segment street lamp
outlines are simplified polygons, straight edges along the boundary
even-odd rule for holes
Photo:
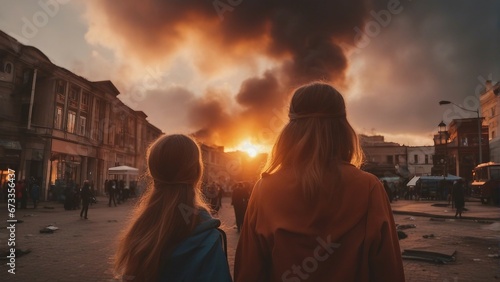
[[[479,108],[480,110],[479,106],[476,110],[470,110],[462,107],[450,101],[444,100],[440,101],[439,100],[439,105],[443,105],[452,104],[465,111],[474,112],[477,114],[478,124],[478,135],[479,159],[479,163],[477,164],[481,164],[482,162],[482,141],[481,122]]]

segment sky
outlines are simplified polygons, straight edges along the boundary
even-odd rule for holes
[[[264,1],[234,0],[196,1],[163,0],[124,1],[98,0],[0,1],[0,29],[24,44],[38,48],[54,63],[92,81],[111,80],[121,92],[118,97],[131,108],[145,112],[150,122],[167,133],[193,134],[203,142],[234,148],[250,142],[267,149],[287,120],[286,113],[290,95],[296,86],[315,80],[328,81],[342,93],[346,101],[348,119],[358,133],[385,136],[385,140],[411,146],[431,145],[441,120],[448,124],[454,118],[475,117],[480,95],[486,80],[500,81],[500,1],[430,0],[379,1],[359,0]],[[449,100],[473,112],[467,112],[451,105],[439,106],[439,100]]]

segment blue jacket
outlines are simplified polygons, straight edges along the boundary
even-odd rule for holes
[[[220,220],[212,218],[207,211],[203,210],[199,213],[200,218],[200,222],[196,227],[192,235],[180,243],[174,250],[171,255],[162,266],[160,273],[160,281],[171,282],[202,282],[207,281],[221,282],[232,281],[229,270],[227,259],[222,247],[222,238],[221,234],[217,229],[220,225]]]

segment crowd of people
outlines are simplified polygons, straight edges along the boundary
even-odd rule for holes
[[[114,207],[118,206],[116,205],[127,201],[131,197],[136,195],[136,181],[131,181],[129,185],[125,180],[110,179],[106,179],[104,183],[105,191],[108,196],[108,206],[111,207],[113,203]]]
[[[39,180],[31,176],[28,180],[22,179],[15,182],[15,209],[27,209],[30,201],[33,203],[33,208],[37,208],[39,202],[41,190],[40,185],[40,180]],[[7,201],[8,197],[8,181],[5,181],[2,186],[1,193],[1,198]]]

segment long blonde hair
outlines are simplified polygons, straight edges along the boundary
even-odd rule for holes
[[[158,281],[160,263],[173,249],[173,248],[191,233],[198,221],[197,210],[207,208],[200,195],[200,181],[203,171],[203,166],[199,147],[194,140],[184,135],[170,135],[158,138],[149,148],[147,154],[148,171],[151,181],[135,209],[130,224],[121,235],[115,257],[114,269],[117,275],[122,276],[123,280],[144,281]]]
[[[290,120],[279,135],[264,173],[272,174],[282,169],[292,169],[300,181],[305,197],[310,200],[320,195],[332,196],[332,188],[324,185],[324,178],[326,174],[334,173],[335,177],[334,186],[338,184],[341,178],[339,165],[344,162],[350,163],[359,168],[363,160],[363,155],[357,135],[347,120],[344,100],[341,94],[334,88],[326,83],[315,82],[296,89],[291,100],[289,111]]]

